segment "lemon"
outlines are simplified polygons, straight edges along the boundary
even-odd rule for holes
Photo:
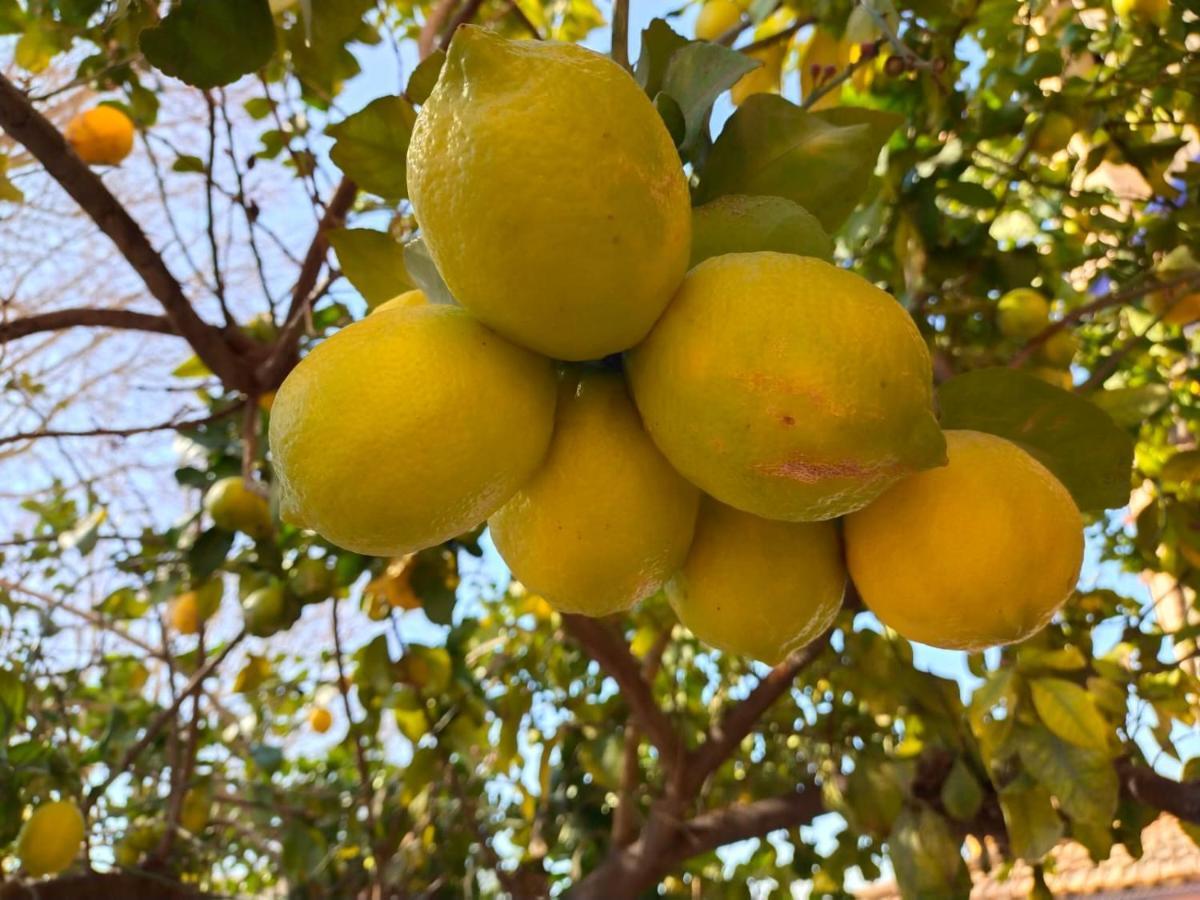
[[[401,308],[419,307],[428,304],[428,299],[421,290],[408,290],[382,303],[373,309],[372,313]]]
[[[790,46],[790,40],[780,39],[748,54],[752,58],[760,61],[762,65],[743,76],[731,88],[731,100],[735,106],[741,105],[747,97],[757,93],[778,93],[781,86],[783,66]],[[789,10],[780,10],[759,24],[754,31],[754,39],[761,39],[777,33],[788,24]]]
[[[195,590],[187,591],[175,598],[170,607],[170,620],[173,628],[181,634],[189,635],[198,633],[201,624],[213,615],[219,606],[223,591],[222,583],[218,580],[214,580]]]
[[[482,321],[513,340],[552,357],[571,360],[595,359],[631,347],[648,332],[686,271],[690,246],[690,204],[687,184],[671,137],[648,97],[622,66],[583,47],[552,42],[510,41],[477,27],[465,26],[457,30],[436,87],[417,118],[407,158],[409,194],[427,246],[452,295]]]
[[[546,460],[533,478],[488,521],[496,547],[519,581],[560,610],[598,616],[623,610],[657,591],[682,563],[689,546],[700,493],[672,469],[644,431],[619,373],[591,371],[565,375],[561,386],[555,431]]]
[[[247,484],[242,476],[232,476],[217,481],[205,495],[204,508],[218,527],[230,531],[241,531],[255,538],[265,538],[271,534],[272,524],[268,501]]]
[[[693,210],[692,267],[711,257],[730,253],[768,250],[830,260],[833,254],[833,242],[814,215],[792,201],[782,197],[766,196],[725,195]]]
[[[320,706],[316,706],[309,711],[308,721],[311,729],[318,733],[324,733],[328,731],[332,724],[332,716],[330,712],[327,708]]]
[[[845,519],[845,540],[850,574],[867,606],[884,622],[906,638],[942,648],[972,650],[1023,640],[1042,628],[1070,595],[1078,578],[1083,554],[1082,518],[1068,491],[1045,467],[1017,445],[999,437],[972,431],[947,431],[948,466],[917,474],[894,486],[875,503]]]
[[[1065,368],[1070,366],[1079,348],[1079,341],[1069,330],[1063,329],[1054,333],[1039,347],[1038,354],[1039,358],[1052,367]]]
[[[832,522],[796,523],[765,520],[705,497],[701,504],[692,546],[680,573],[668,583],[667,596],[680,620],[699,639],[723,651],[751,657],[773,665],[822,634],[833,622],[843,598],[847,578],[836,525]]]
[[[327,564],[327,558],[316,558],[304,556],[294,562],[288,572],[290,590],[298,597],[309,603],[322,601],[333,595],[336,589],[336,580],[334,574]]]
[[[243,611],[245,628],[249,634],[262,637],[270,636],[285,626],[287,615],[287,601],[282,587],[277,584],[269,584],[250,593],[243,602]]]
[[[1117,16],[1128,23],[1156,24],[1160,27],[1164,27],[1170,15],[1170,5],[1169,0],[1113,0],[1113,9]]]
[[[1001,297],[997,305],[997,324],[1002,334],[1008,337],[1024,340],[1028,339],[1039,333],[1049,325],[1049,316],[1050,308],[1048,300],[1038,291],[1030,288],[1020,288],[1010,291]]]
[[[473,528],[495,511],[531,475],[547,449],[552,429],[556,390],[553,363],[512,344],[487,329],[460,307],[428,305],[375,313],[324,341],[296,366],[278,390],[270,424],[270,444],[284,517],[315,531],[341,547],[363,554],[398,556],[439,543]]]
[[[645,427],[669,461],[688,479],[721,502],[766,518],[801,521],[835,518],[866,504],[902,475],[944,462],[944,442],[932,412],[931,365],[927,349],[913,321],[895,299],[858,276],[817,259],[770,252],[716,256],[693,269],[651,335],[628,356],[627,371]]]
[[[183,798],[180,813],[180,823],[184,829],[194,835],[198,835],[205,830],[211,818],[212,798],[208,790],[202,787],[193,787],[186,791]]]
[[[21,830],[17,845],[17,852],[23,869],[32,877],[57,874],[67,868],[78,855],[83,845],[85,826],[84,818],[79,808],[72,800],[46,802],[36,808]]]
[[[77,115],[69,122],[65,132],[66,139],[80,158],[89,165],[116,165],[123,161],[132,151],[134,136],[134,125],[127,115],[118,109],[105,105],[100,105]]]
[[[1067,114],[1053,110],[1045,116],[1033,136],[1031,146],[1033,151],[1045,156],[1052,155],[1066,148],[1077,129],[1074,120]]]
[[[1161,318],[1162,322],[1173,325],[1184,326],[1200,321],[1200,293],[1190,293],[1178,298],[1168,296],[1165,292],[1159,291],[1149,295],[1147,299],[1147,306],[1152,313]]]
[[[697,17],[695,25],[695,35],[697,39],[704,41],[713,41],[720,37],[736,25],[741,19],[742,9],[732,0],[707,0],[703,4]]]

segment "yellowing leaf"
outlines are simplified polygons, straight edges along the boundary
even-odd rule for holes
[[[1103,751],[1107,750],[1110,727],[1099,711],[1092,696],[1082,687],[1072,682],[1056,678],[1042,678],[1029,682],[1034,706],[1039,716],[1050,731],[1064,740],[1076,745]]]
[[[1039,786],[1027,790],[1003,791],[999,798],[1013,856],[1031,861],[1040,860],[1055,846],[1064,833],[1062,823],[1052,804],[1050,792]]]

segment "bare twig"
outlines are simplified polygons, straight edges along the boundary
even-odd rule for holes
[[[76,156],[58,130],[32,106],[28,98],[9,80],[0,73],[0,127],[39,160],[47,172],[79,205],[111,240],[142,279],[151,293],[162,305],[176,332],[186,339],[201,359],[225,384],[238,389],[250,387],[253,377],[219,329],[203,320],[192,307],[181,287],[140,227],[94,172]]]
[[[221,269],[219,247],[216,229],[216,218],[214,202],[215,182],[215,165],[217,149],[217,108],[210,91],[203,92],[208,111],[208,133],[209,137],[208,156],[205,168],[206,230],[209,240],[210,256],[215,292],[227,326],[234,326],[234,320],[227,303],[224,281]]]
[[[611,27],[611,58],[626,69],[630,68],[628,49],[629,12],[629,0],[614,0]]]
[[[127,428],[100,428],[76,431],[47,429],[39,431],[19,433],[0,437],[0,445],[29,440],[52,438],[126,437],[135,435],[160,431],[187,429],[203,426],[222,419],[241,407],[243,403],[239,402],[231,406],[204,417],[181,420],[177,419],[151,425]]]
[[[775,44],[789,39],[804,28],[816,22],[815,15],[798,19],[791,24],[779,31],[756,40],[742,47],[736,48],[741,54],[752,54]]]
[[[192,677],[170,705],[156,716],[151,722],[140,739],[126,751],[120,762],[110,770],[106,778],[88,792],[85,802],[85,811],[91,807],[97,800],[120,775],[127,771],[137,758],[157,737],[162,730],[175,716],[184,700],[202,688],[203,683],[245,637],[247,632],[243,629],[218,653],[209,659]]]
[[[457,0],[437,0],[427,13],[418,38],[418,49],[419,55],[422,60],[428,56],[437,44],[439,34],[457,3]]]

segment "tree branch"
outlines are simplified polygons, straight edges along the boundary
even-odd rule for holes
[[[613,0],[613,14],[611,26],[611,58],[624,68],[630,69],[628,46],[629,14],[629,0]]]
[[[69,308],[19,318],[0,324],[0,345],[34,334],[63,330],[75,327],[92,327],[139,331],[178,336],[168,317],[120,309],[82,308]]]
[[[341,226],[357,195],[357,185],[343,176],[328,204],[306,253],[295,285],[286,319],[271,354],[257,370],[257,380],[264,390],[273,390],[296,362],[296,351],[314,295],[314,288],[321,271],[325,264],[329,247],[328,232]]]
[[[174,331],[187,340],[201,360],[228,386],[241,390],[252,387],[253,373],[245,367],[220,330],[202,319],[191,306],[180,285],[137,223],[99,178],[70,148],[62,134],[41,114],[12,82],[0,73],[0,127],[38,159],[50,176],[74,199],[116,246],[163,307]]]
[[[674,769],[683,757],[682,741],[669,718],[655,700],[636,658],[630,653],[623,640],[613,629],[602,621],[578,615],[564,614],[562,618],[566,630],[619,686],[622,695],[638,725],[658,751],[663,765],[668,770]]]
[[[23,432],[0,437],[0,445],[14,443],[26,440],[35,440],[49,438],[102,437],[123,437],[160,431],[194,428],[213,423],[227,416],[241,407],[243,403],[239,402],[231,406],[205,417],[188,420],[172,420],[151,425],[127,428],[101,428],[75,431],[67,430],[45,430],[30,432]]]
[[[1124,790],[1140,803],[1171,814],[1184,821],[1194,824],[1200,824],[1200,782],[1178,782],[1161,775],[1149,768],[1137,765],[1125,758],[1115,764]]]
[[[1063,317],[1053,322],[1027,342],[1013,357],[1009,363],[1009,368],[1018,368],[1026,363],[1038,349],[1057,333],[1072,324],[1093,314],[1160,290],[1171,291],[1200,287],[1200,272],[1192,272],[1168,281],[1153,280],[1107,293],[1096,299],[1066,312]]]
[[[716,770],[726,758],[732,754],[770,706],[791,687],[795,677],[821,653],[828,644],[831,628],[815,641],[794,653],[773,668],[744,699],[730,710],[720,721],[712,726],[707,738],[691,756],[688,762],[685,775],[685,792],[694,792],[712,772]]]

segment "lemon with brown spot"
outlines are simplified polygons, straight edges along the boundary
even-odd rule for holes
[[[80,159],[90,165],[117,165],[130,155],[132,150],[135,130],[133,123],[125,113],[113,106],[99,105],[77,115],[69,122],[65,132],[66,139]]]
[[[436,86],[417,118],[407,156],[407,184],[426,245],[453,296],[487,325],[516,342],[554,358],[569,360],[597,359],[632,346],[644,336],[664,308],[686,270],[690,246],[690,203],[687,183],[673,141],[649,98],[626,70],[608,58],[582,47],[557,42],[511,41],[480,27],[463,26],[456,31]]]
[[[478,525],[504,503],[532,475],[550,443],[556,394],[555,372],[552,362],[504,340],[459,307],[433,304],[377,312],[326,339],[296,366],[278,390],[270,424],[270,444],[284,518],[316,531],[335,544],[358,553],[395,557],[443,542]]]
[[[932,411],[931,366],[927,348],[911,318],[894,298],[855,274],[816,259],[772,252],[716,256],[693,269],[651,335],[628,356],[627,371],[646,430],[676,469],[705,492],[731,506],[767,518],[795,521],[831,519],[862,507],[905,474],[944,463],[944,441]]]
[[[709,498],[703,499],[691,548],[679,574],[668,583],[667,596],[681,622],[699,639],[723,651],[756,659],[774,665],[817,638],[831,625],[841,605],[847,581],[836,524],[830,522],[796,523],[767,520],[734,509]]]
[[[850,574],[865,603],[883,622],[908,639],[943,648],[972,651],[1023,640],[1043,628],[1071,594],[1079,574],[1083,553],[1082,518],[1070,494],[1051,472],[1021,447],[998,436],[972,431],[946,431],[949,465],[915,475],[891,488],[873,504],[845,519],[845,540]]]
[[[543,596],[560,611],[599,616],[621,611],[656,592],[677,569],[687,554],[699,500],[699,491],[673,470],[643,429],[621,376],[613,372],[568,372],[561,382],[555,432],[547,457],[535,476],[489,520],[492,538],[514,575],[531,591]]]

